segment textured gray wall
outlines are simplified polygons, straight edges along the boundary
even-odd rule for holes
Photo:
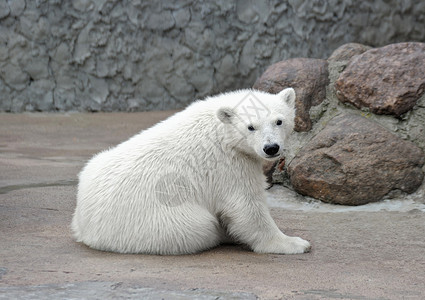
[[[71,1],[49,0],[0,0],[0,111],[53,111],[84,110],[95,111],[167,109],[183,107],[197,98],[223,91],[251,86],[269,64],[292,57],[326,58],[336,47],[348,42],[357,42],[377,46],[399,41],[425,41],[425,1],[406,0],[402,1],[306,0],[275,1],[235,0],[196,1],[136,0],[77,0]]]

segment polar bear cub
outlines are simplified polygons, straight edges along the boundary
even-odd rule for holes
[[[194,253],[211,248],[230,240],[246,244],[254,251],[260,253],[291,254],[309,252],[310,243],[298,237],[289,237],[280,231],[271,216],[265,202],[265,178],[262,172],[262,163],[266,160],[275,160],[284,154],[287,143],[294,126],[295,108],[295,92],[291,87],[275,95],[253,90],[241,90],[219,95],[195,102],[182,111],[148,129],[143,131],[115,147],[95,155],[86,165],[79,175],[77,203],[72,222],[72,228],[76,240],[96,249],[124,253],[137,253],[171,255]]]

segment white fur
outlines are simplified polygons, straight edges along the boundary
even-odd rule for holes
[[[242,90],[213,97],[193,103],[189,107],[113,148],[97,154],[90,160],[79,175],[77,204],[72,223],[72,229],[77,240],[95,249],[124,253],[179,254],[195,253],[215,246],[230,239],[249,245],[255,252],[264,253],[292,254],[307,252],[311,246],[308,242],[299,238],[288,237],[280,231],[271,217],[265,202],[265,182],[261,167],[264,160],[279,159],[265,154],[263,150],[265,145],[272,143],[280,146],[277,155],[284,153],[287,138],[294,126],[294,108],[295,94],[293,89],[287,89],[276,95],[250,90]],[[250,100],[263,107],[262,113],[245,114]],[[255,127],[254,131],[248,131],[249,124]],[[277,120],[281,120],[283,125],[276,125]]]

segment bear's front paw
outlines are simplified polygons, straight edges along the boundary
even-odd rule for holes
[[[309,242],[298,237],[292,237],[284,236],[286,237],[281,237],[274,239],[270,242],[261,244],[254,248],[254,251],[258,253],[283,254],[297,254],[306,253],[311,250],[311,246]]]
[[[285,253],[283,254],[293,254],[306,253],[310,251],[311,250],[311,246],[309,242],[301,238],[297,237],[287,237],[287,241],[285,243]]]

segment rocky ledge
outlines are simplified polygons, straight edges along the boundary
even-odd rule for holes
[[[351,43],[340,47],[326,60],[300,58],[279,62],[269,67],[255,83],[254,88],[273,93],[277,93],[284,88],[292,86],[297,90],[297,111],[295,131],[286,159],[274,165],[265,166],[265,171],[272,183],[282,183],[301,194],[331,203],[349,205],[358,205],[381,200],[399,193],[412,193],[420,189],[425,189],[424,179],[425,145],[425,79],[423,70],[425,69],[425,44],[412,42],[394,44],[374,49],[364,45]]]

